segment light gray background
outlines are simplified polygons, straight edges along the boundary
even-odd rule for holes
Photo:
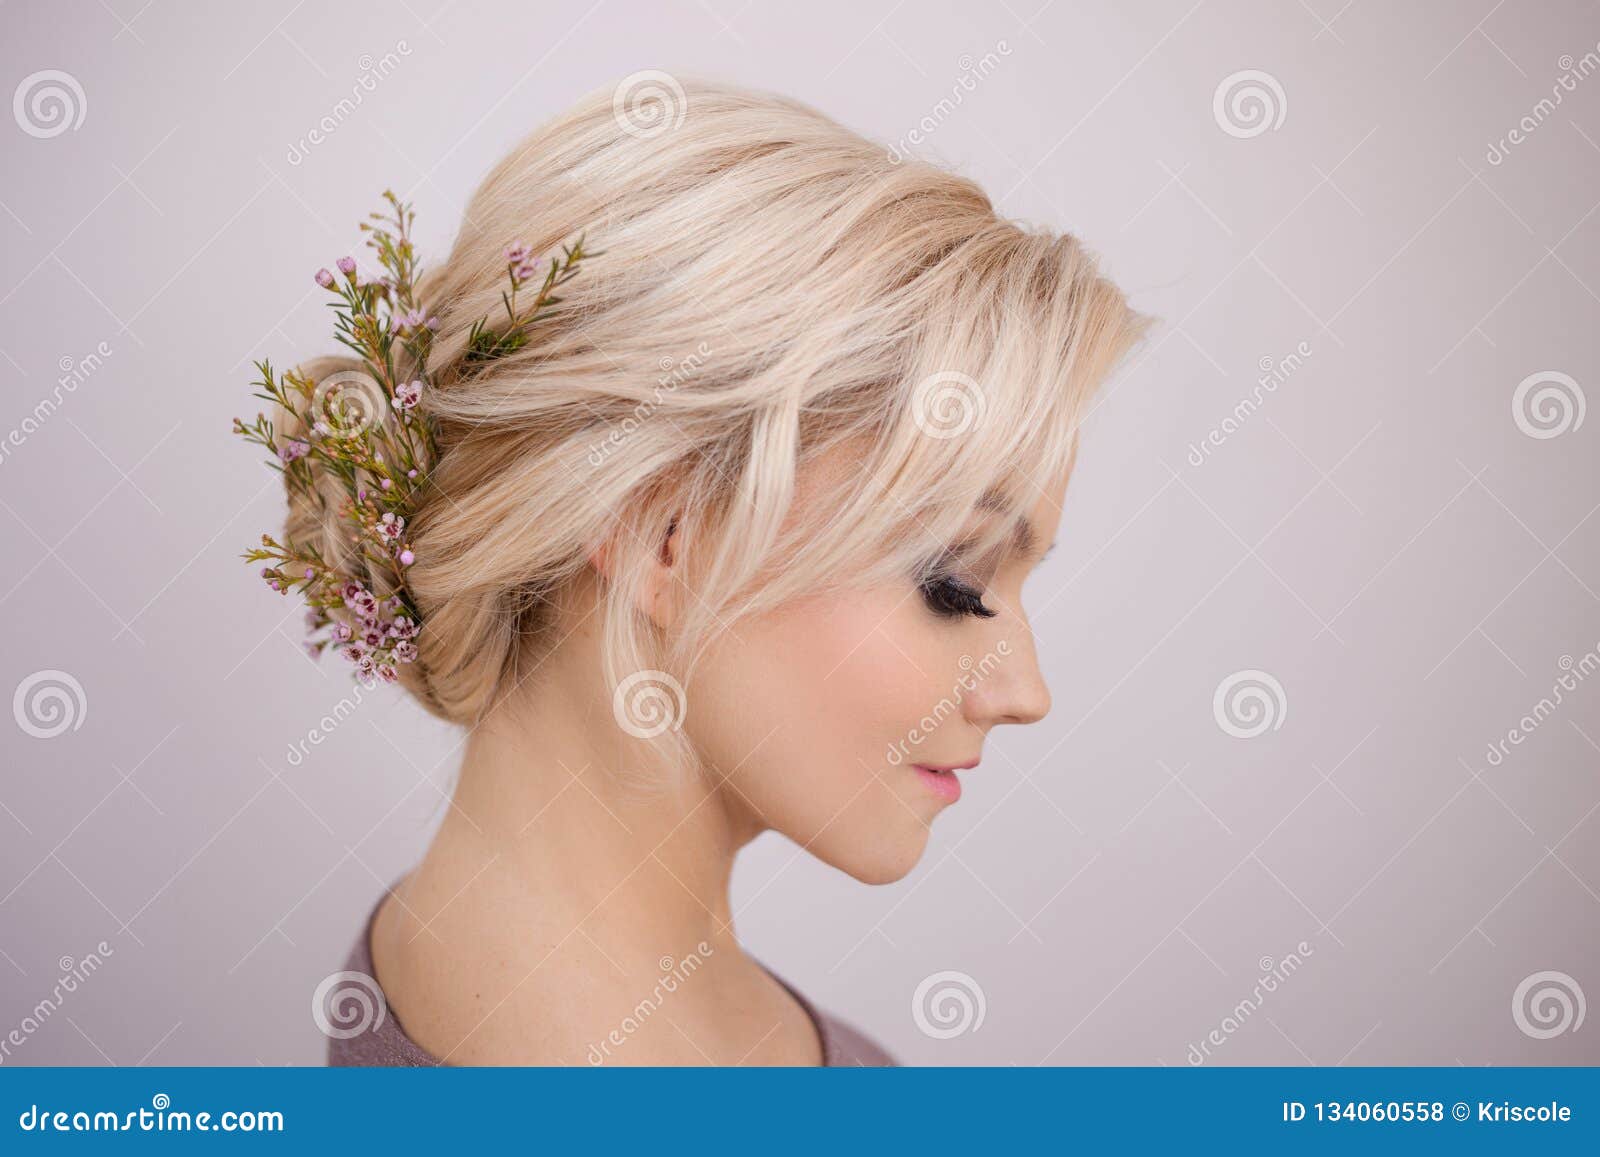
[[[1512,393],[1530,374],[1563,372],[1600,405],[1600,76],[1534,111],[1600,38],[1595,4],[1254,2],[928,4],[828,3],[229,5],[108,0],[81,4],[10,3],[0,12],[4,94],[45,68],[69,72],[84,92],[82,125],[45,139],[0,120],[0,436],[19,429],[71,363],[108,344],[104,363],[0,461],[0,691],[58,669],[83,686],[76,727],[48,740],[0,728],[0,1036],[16,1026],[102,938],[114,952],[7,1063],[319,1063],[309,994],[342,960],[371,903],[423,848],[455,769],[452,734],[390,691],[376,693],[298,768],[285,755],[351,687],[342,664],[306,665],[296,604],[272,597],[237,554],[278,521],[282,501],[256,453],[228,434],[232,416],[252,414],[250,359],[325,352],[328,320],[309,273],[359,243],[354,225],[388,184],[415,200],[424,252],[441,256],[477,179],[524,132],[586,92],[646,68],[726,78],[791,93],[886,143],[931,124],[920,150],[981,180],[1005,214],[1079,232],[1159,327],[1094,412],[1057,553],[1027,590],[1056,707],[1037,727],[999,730],[913,876],[890,887],[860,886],[769,834],[742,857],[734,902],[750,950],[911,1063],[1175,1063],[1250,996],[1261,970],[1307,942],[1305,964],[1214,1050],[1212,1063],[1568,1063],[1600,1060],[1600,1012],[1543,1040],[1520,1029],[1511,1002],[1523,979],[1551,969],[1600,999],[1600,678],[1588,678],[1497,767],[1486,752],[1600,641],[1600,414],[1554,438],[1529,437],[1513,418]],[[1227,735],[1212,713],[1218,683],[1244,669],[1269,671],[1285,689],[1281,726],[1249,740]],[[1249,138],[1225,133],[1212,108],[1219,83],[1246,68],[1270,72],[1284,92],[1282,124]],[[911,1003],[919,982],[950,969],[983,994],[984,1020],[945,1040],[920,1031]],[[1261,359],[1282,360],[1304,341],[1312,355],[1197,468],[1187,453],[1251,391]],[[289,153],[388,53],[399,63],[297,164]],[[1487,152],[1527,115],[1539,123],[1495,165]]]

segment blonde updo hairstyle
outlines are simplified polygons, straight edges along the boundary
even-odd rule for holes
[[[425,274],[420,297],[439,322],[423,405],[438,425],[440,457],[409,526],[417,560],[406,580],[423,620],[417,662],[399,667],[403,684],[437,717],[471,727],[535,671],[552,638],[553,607],[604,543],[609,564],[601,609],[606,680],[615,689],[636,672],[665,673],[686,687],[696,659],[719,633],[798,594],[894,580],[913,583],[920,567],[963,534],[982,498],[999,488],[1023,505],[1069,466],[1087,399],[1145,325],[1076,239],[1003,221],[977,185],[925,162],[898,158],[799,102],[725,85],[699,82],[657,92],[651,120],[606,89],[530,135],[477,188],[448,259]],[[562,305],[516,354],[470,367],[463,356],[474,321],[501,316],[507,245],[523,240],[543,254],[582,235],[594,256],[561,292]],[[683,569],[683,615],[661,632],[636,606],[642,576],[670,532]],[[848,453],[853,467],[817,493],[816,518],[786,524],[800,473],[834,449]],[[290,508],[289,536],[339,554],[336,524],[304,499]],[[656,754],[678,762],[691,754],[680,731],[665,730]],[[326,357],[301,368],[316,380],[357,364]]]

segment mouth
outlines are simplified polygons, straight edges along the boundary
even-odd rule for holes
[[[919,779],[938,797],[949,803],[953,803],[960,799],[962,789],[960,781],[956,774],[957,770],[976,766],[977,760],[965,764],[946,767],[920,764],[914,765]]]

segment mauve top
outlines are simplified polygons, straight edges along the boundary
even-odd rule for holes
[[[330,1038],[327,1064],[334,1066],[438,1066],[443,1064],[406,1035],[391,1007],[387,1009],[379,1022],[352,1036]],[[821,1041],[824,1066],[894,1066],[898,1063],[876,1043],[849,1024],[818,1010],[808,999],[762,963],[761,967],[791,994],[813,1021]],[[379,990],[370,954],[370,935],[383,898],[374,907],[345,964],[345,970],[371,978],[370,989]]]

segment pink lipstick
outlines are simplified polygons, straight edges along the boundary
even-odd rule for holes
[[[966,764],[942,768],[931,765],[918,764],[914,766],[919,778],[935,794],[949,803],[954,803],[960,798],[962,789],[956,772],[959,768],[975,766],[977,761]]]

